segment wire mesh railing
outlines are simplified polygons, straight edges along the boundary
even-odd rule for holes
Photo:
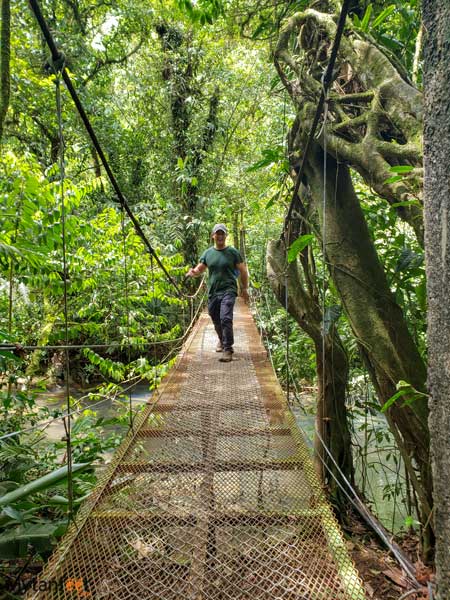
[[[39,591],[28,594],[30,598],[128,598],[253,599],[364,600],[364,592],[338,526],[317,479],[308,450],[271,367],[249,312],[241,306],[237,311],[235,352],[232,363],[219,363],[214,352],[215,334],[205,314],[201,317],[178,360],[152,402],[138,418],[133,429],[117,451],[110,468],[79,513],[76,521],[41,575]]]

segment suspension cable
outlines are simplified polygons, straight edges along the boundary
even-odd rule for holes
[[[9,351],[17,354],[23,351],[46,350],[63,350],[67,349],[72,350],[88,348],[91,349],[104,349],[116,346],[119,348],[127,348],[153,346],[160,345],[164,345],[182,340],[183,336],[175,338],[168,338],[167,340],[143,341],[130,342],[129,344],[125,344],[113,341],[107,344],[79,344],[67,345],[63,344],[59,345],[22,345],[18,343],[0,343],[0,351]]]
[[[62,253],[63,293],[64,337],[65,344],[64,361],[65,392],[67,413],[70,413],[70,362],[68,346],[69,339],[68,328],[68,270],[66,236],[66,217],[65,194],[64,184],[65,182],[65,144],[63,132],[61,97],[61,71],[55,71],[57,121],[58,122],[60,175],[60,199],[61,221]],[[65,432],[67,465],[68,518],[69,522],[73,519],[73,480],[72,457],[71,428],[71,417],[67,416],[63,420]]]
[[[151,278],[152,300],[152,308],[153,324],[156,332],[156,307],[155,284],[155,278],[153,257],[150,258],[151,268]],[[157,370],[156,352],[154,348],[153,353],[153,389],[156,389],[158,369]]]
[[[72,98],[95,149],[103,165],[120,204],[132,222],[136,232],[143,242],[146,249],[154,258],[159,266],[163,271],[170,282],[181,296],[183,293],[162,262],[151,244],[123,194],[108,162],[94,130],[90,122],[86,112],[73,85],[67,70],[64,65],[64,55],[57,47],[49,28],[44,18],[37,0],[29,0],[29,3],[51,52],[53,65],[62,65],[60,70],[61,75]]]
[[[127,260],[127,246],[125,220],[125,214],[122,206],[121,215],[121,222],[122,240],[123,252],[124,274],[125,303],[126,317],[127,354],[127,360],[128,366],[131,362],[130,330],[130,316],[129,293],[128,263]],[[133,430],[133,424],[132,401],[131,390],[129,390],[129,429]]]

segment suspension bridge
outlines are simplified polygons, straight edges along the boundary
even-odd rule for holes
[[[166,379],[134,422],[104,475],[77,515],[27,598],[64,599],[82,598],[103,599],[276,600],[365,600],[364,589],[346,547],[345,541],[316,475],[309,450],[268,359],[249,309],[238,303],[235,324],[236,350],[232,363],[220,364],[214,351],[215,333],[207,315],[202,312]],[[64,80],[109,178],[123,212],[129,218],[147,250],[176,289],[181,292],[155,252],[120,189],[65,68],[63,55],[58,51],[36,0],[29,1],[50,49],[56,77],[61,156],[61,213],[64,220],[64,150],[59,85]],[[70,460],[70,422],[67,418],[68,456]],[[68,364],[68,342],[66,334],[66,356]]]
[[[29,594],[28,598],[65,599],[79,598],[224,600],[229,599],[364,600],[364,592],[341,532],[318,481],[307,446],[275,376],[248,308],[239,303],[236,312],[236,351],[231,364],[217,362],[214,330],[206,313],[202,313],[178,357],[176,363],[115,454],[107,472],[80,511],[41,576],[38,591]]]

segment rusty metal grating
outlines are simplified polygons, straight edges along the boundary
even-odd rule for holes
[[[41,591],[30,593],[29,598],[62,598],[194,600],[365,600],[362,584],[348,554],[341,533],[322,492],[305,443],[269,363],[249,311],[239,304],[236,311],[236,354],[232,363],[219,363],[214,332],[207,316],[202,314],[177,363],[159,391],[156,401],[149,405],[115,455],[115,459],[54,554],[41,577]]]

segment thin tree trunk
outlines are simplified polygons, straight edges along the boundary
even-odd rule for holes
[[[318,302],[310,293],[303,277],[306,265],[301,269],[299,261],[291,263],[287,266],[287,279],[284,275],[285,263],[285,249],[282,240],[269,241],[267,249],[266,264],[269,281],[273,291],[281,304],[285,306],[286,293],[285,282],[288,286],[288,312],[315,344],[317,360],[316,365],[318,386],[316,430],[332,454],[334,463],[324,450],[321,441],[316,434],[315,442],[317,471],[321,475],[337,505],[344,507],[347,501],[336,483],[334,476],[340,479],[336,463],[348,479],[353,482],[354,474],[351,447],[351,436],[348,426],[345,402],[348,377],[348,364],[347,355],[336,331],[333,327],[325,337],[325,361],[323,361],[322,346],[322,314]]]
[[[425,238],[428,306],[428,338],[429,358],[428,383],[430,394],[430,423],[432,466],[434,486],[436,547],[435,559],[439,600],[450,599],[450,554],[449,549],[450,529],[450,373],[450,180],[448,171],[450,159],[450,110],[449,106],[450,74],[450,6],[447,0],[425,0],[423,4],[424,28],[426,37],[424,47],[424,89],[425,109],[424,148]]]
[[[1,0],[1,20],[2,18],[0,36],[1,42],[0,61],[1,79],[0,83],[1,87],[0,98],[0,142],[2,140],[4,124],[9,105],[10,95],[10,24],[11,20],[10,7],[10,0]]]

